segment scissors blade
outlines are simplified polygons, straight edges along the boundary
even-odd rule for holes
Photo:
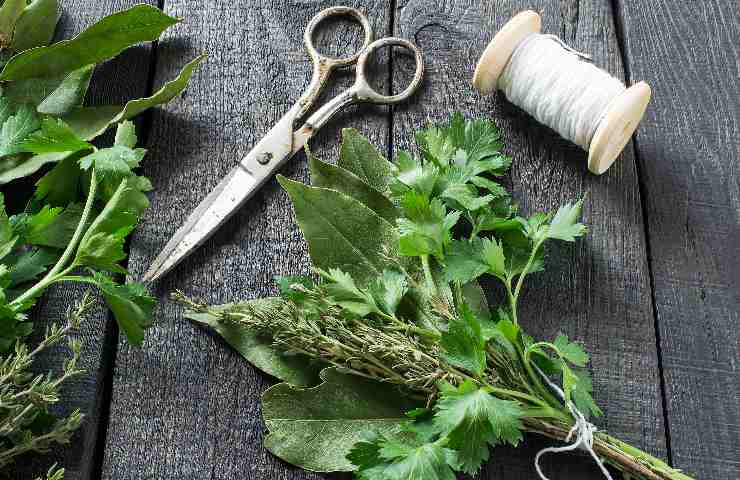
[[[294,148],[294,134],[302,147],[310,135],[298,135],[291,130],[297,109],[292,108],[247,155],[243,160],[232,169],[190,215],[183,226],[179,229],[152,263],[142,280],[146,282],[154,281],[172,269],[204,242],[222,225],[299,149]]]

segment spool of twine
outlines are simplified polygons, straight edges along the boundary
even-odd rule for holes
[[[588,61],[587,56],[572,49],[556,36],[541,34],[541,17],[534,11],[525,11],[514,16],[495,36],[483,53],[477,65],[473,81],[475,87],[484,94],[500,89],[508,100],[530,114],[538,121],[589,152],[588,169],[595,174],[602,174],[609,168],[621,152],[640,122],[650,99],[651,91],[646,82],[640,82],[628,88],[621,81]]]

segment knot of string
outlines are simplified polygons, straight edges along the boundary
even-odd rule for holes
[[[611,101],[626,90],[625,85],[619,80],[583,59],[588,56],[572,49],[555,36],[534,33],[528,36],[518,45],[498,80],[498,86],[510,101],[527,112],[540,122],[548,126],[565,138],[588,150],[592,138]]]
[[[565,440],[566,443],[571,442],[567,445],[559,447],[547,447],[542,449],[536,454],[534,463],[537,472],[541,480],[550,480],[544,474],[540,466],[540,460],[543,455],[547,453],[562,453],[572,451],[579,449],[586,451],[594,460],[607,480],[613,480],[610,474],[601,460],[595,452],[593,448],[593,436],[597,429],[595,425],[586,420],[584,416],[575,406],[572,402],[567,400],[562,389],[548,378],[535,364],[535,369],[547,384],[549,388],[553,391],[564,401],[575,421],[574,425],[570,430]]]

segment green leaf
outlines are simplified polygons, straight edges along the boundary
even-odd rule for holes
[[[407,421],[404,412],[416,406],[408,400],[393,386],[342,373],[331,367],[320,372],[323,383],[313,388],[298,388],[284,382],[268,389],[262,396],[262,412],[269,433],[264,440],[265,448],[287,462],[306,470],[319,472],[352,471],[354,467],[346,456],[355,443],[372,434],[392,434],[400,430],[401,424]]]
[[[358,475],[361,480],[453,480],[457,479],[452,468],[458,465],[456,452],[437,443],[412,444],[394,439],[384,438],[377,443],[377,452],[373,454],[367,442],[360,444],[360,448],[365,448],[364,457],[366,464],[362,465]],[[352,458],[356,461],[360,461],[362,453],[354,449]]]
[[[490,311],[487,299],[485,293],[477,281],[472,281],[462,285],[463,296],[466,303],[479,318],[486,318],[490,316]]]
[[[481,256],[481,251],[483,247],[482,240],[476,237],[473,241],[463,240],[453,240],[448,247],[445,254],[445,276],[448,281],[455,281],[463,283],[471,282],[489,270],[489,266]]]
[[[324,285],[329,296],[327,299],[330,303],[340,306],[361,317],[364,317],[371,313],[378,313],[380,310],[370,292],[359,289],[350,275],[338,269],[329,269],[328,272],[317,268],[318,272],[326,282]]]
[[[95,65],[88,65],[71,72],[66,72],[52,77],[38,78],[11,82],[3,89],[3,95],[15,104],[32,104],[38,112],[58,116],[66,114],[76,107],[82,105],[87,92]]]
[[[319,365],[300,355],[285,355],[278,348],[274,347],[271,338],[260,336],[236,322],[220,321],[218,317],[212,314],[187,311],[185,317],[197,323],[208,326],[219,335],[243,357],[258,369],[280,380],[298,386],[309,386],[316,385],[319,380]],[[274,304],[282,304],[283,300],[276,298],[266,298],[244,302],[252,308],[257,310],[274,308]],[[216,312],[233,308],[233,304],[210,307]]]
[[[441,391],[441,395],[435,407],[434,422],[441,433],[449,438],[449,446],[457,451],[461,470],[471,475],[477,473],[483,462],[489,459],[488,447],[506,443],[516,446],[523,439],[522,432],[523,426],[521,422],[524,412],[516,402],[496,398],[484,388],[478,388],[472,381],[468,380],[458,387],[447,386]]]
[[[396,161],[396,174],[395,183],[391,185],[391,189],[398,195],[401,195],[409,189],[413,190],[419,194],[427,197],[431,196],[436,184],[439,171],[434,165],[430,163],[424,164],[406,151],[400,151],[397,156]]]
[[[486,366],[485,340],[482,334],[480,323],[468,305],[462,304],[457,315],[449,322],[448,331],[442,333],[440,344],[444,350],[443,358],[451,365],[462,368],[478,376],[482,376]]]
[[[78,69],[84,66],[101,62],[112,58],[128,47],[143,42],[156,40],[164,30],[178,21],[152,6],[141,4],[102,19],[72,39],[63,41],[47,46],[28,50],[13,57],[5,66],[0,75],[0,80],[7,81],[52,76]]]
[[[34,194],[34,199],[40,202],[45,202],[51,206],[64,206],[76,201],[79,197],[79,184],[81,172],[79,168],[75,157],[71,156],[59,162],[36,183],[36,190]]]
[[[11,49],[17,52],[47,45],[52,41],[60,14],[58,9],[57,0],[33,0],[22,12],[16,24]]]
[[[21,143],[21,148],[25,151],[38,154],[42,153],[71,152],[92,149],[92,145],[81,139],[71,130],[69,126],[60,119],[56,119],[49,117],[42,120],[40,129],[33,133]]]
[[[477,190],[472,186],[461,183],[455,183],[450,185],[439,195],[444,198],[453,200],[461,205],[465,210],[475,211],[489,204],[495,197],[492,195],[479,196]]]
[[[124,179],[98,216],[93,221],[81,239],[77,252],[75,260],[76,265],[100,268],[115,272],[126,273],[126,271],[117,263],[126,257],[123,247],[127,236],[133,229],[144,210],[149,206],[149,202],[145,195],[135,188],[128,185],[129,179]]]
[[[374,282],[370,284],[369,289],[378,306],[379,305],[382,311],[394,317],[401,301],[408,290],[408,282],[406,276],[402,273],[390,270],[384,270],[383,275]]]
[[[103,148],[83,157],[79,161],[80,167],[84,170],[90,170],[93,166],[100,179],[111,179],[115,181],[131,174],[132,169],[138,167],[144,153],[143,149],[133,149],[119,145],[114,145],[113,147]]]
[[[395,222],[400,213],[394,204],[384,195],[348,170],[322,162],[307,151],[311,176],[312,186],[336,190],[355,199],[391,223]]]
[[[583,367],[588,363],[589,359],[588,355],[579,344],[570,341],[566,335],[561,334],[554,340],[553,344],[561,355],[568,361],[574,365],[581,367]]]
[[[503,280],[505,276],[505,258],[501,243],[494,239],[482,238],[475,237],[472,241],[466,240],[453,240],[446,251],[445,258],[446,266],[445,270],[447,281],[456,281],[466,283],[474,280],[484,273],[489,273]]]
[[[590,415],[597,416],[602,416],[603,412],[595,402],[592,396],[593,390],[593,385],[590,377],[588,371],[581,369],[572,372],[575,377],[571,384],[569,391],[570,397],[578,410],[588,419]]]
[[[120,329],[126,336],[129,342],[136,346],[140,346],[143,342],[145,330],[152,325],[152,316],[156,301],[149,293],[144,285],[139,283],[130,283],[122,285],[118,285],[108,276],[99,272],[95,272],[93,278],[100,289],[107,304],[113,313]]]
[[[7,263],[11,266],[10,275],[10,287],[34,280],[46,272],[48,267],[57,261],[59,257],[59,253],[42,248],[32,248],[21,253],[15,258],[10,259]]]
[[[16,23],[26,6],[26,0],[5,0],[0,7],[0,47],[6,47],[11,44]]]
[[[0,259],[2,259],[9,254],[16,244],[17,238],[13,230],[8,216],[6,212],[4,201],[4,196],[0,191]]]
[[[82,205],[73,203],[66,208],[45,206],[37,213],[32,216],[27,223],[26,240],[29,244],[40,246],[44,246],[62,249],[66,248],[72,237],[81,219],[82,211]]]
[[[14,157],[9,157],[0,161],[0,185],[5,184],[17,179],[31,175],[36,172],[42,167],[47,164],[61,161],[73,154],[68,152],[63,153],[56,153],[36,155],[27,160]]]
[[[312,187],[278,176],[278,181],[290,196],[295,210],[297,220],[309,247],[309,251],[313,265],[322,269],[339,268],[345,270],[362,286],[380,276],[384,269],[393,267],[387,258],[393,258],[398,239],[397,233],[391,224],[355,199],[334,190]]]
[[[551,221],[547,234],[548,238],[557,239],[565,241],[574,242],[576,238],[585,235],[587,231],[587,227],[579,222],[583,200],[583,198],[574,204],[567,203],[559,208],[557,212]]]
[[[123,121],[118,125],[115,136],[114,145],[126,147],[131,149],[135,148],[137,141],[135,126],[132,121]]]
[[[7,118],[0,129],[0,156],[13,155],[23,151],[22,144],[25,139],[33,132],[37,130],[40,126],[39,120],[32,108],[26,105],[22,105],[18,110],[16,114]]]
[[[128,101],[118,114],[111,120],[110,124],[117,123],[132,118],[146,110],[152,107],[166,103],[178,96],[186,87],[197,67],[201,63],[207,58],[207,55],[200,55],[184,66],[176,78],[165,83],[159,90],[149,97]]]
[[[402,203],[405,217],[397,220],[398,230],[401,236],[399,246],[400,255],[410,256],[433,255],[440,259],[444,256],[444,247],[452,241],[451,229],[458,223],[460,212],[452,212],[448,213],[445,207],[439,199],[430,200],[424,195],[411,191],[405,194]]]
[[[392,173],[392,164],[387,161],[369,141],[354,129],[344,128],[342,132],[342,141],[337,165],[354,174],[365,183],[380,192],[385,192],[388,188]]]
[[[502,243],[496,239],[484,238],[482,241],[482,249],[481,254],[488,267],[488,272],[501,279],[504,279],[506,275],[506,260],[503,248]]]

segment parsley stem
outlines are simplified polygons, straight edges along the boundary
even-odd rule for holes
[[[423,269],[428,290],[433,295],[437,295],[438,293],[431,270],[430,266],[429,255],[422,255],[420,256]]]
[[[51,270],[36,284],[14,300],[10,305],[16,306],[20,305],[24,302],[37,296],[46,288],[57,280],[57,277],[66,275],[71,266],[60,275],[60,272],[69,261],[77,246],[87,226],[87,221],[92,209],[96,192],[97,184],[94,167],[91,172],[89,192],[86,201],[80,220],[70,241],[60,258]]]
[[[531,268],[537,253],[542,244],[546,238],[544,238],[537,241],[529,257],[524,269],[520,275],[517,282],[513,295],[516,301],[517,300],[521,290],[524,280],[526,276],[529,272]]]

